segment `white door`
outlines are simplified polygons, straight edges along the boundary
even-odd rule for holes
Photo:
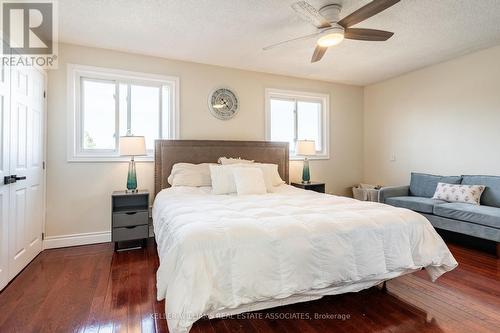
[[[8,266],[9,266],[8,253],[8,232],[9,210],[9,201],[10,189],[9,185],[4,185],[4,177],[10,175],[9,163],[10,158],[9,151],[9,131],[10,127],[9,106],[10,88],[9,90],[10,78],[9,68],[0,64],[0,290],[8,283],[9,279]]]
[[[10,185],[9,226],[8,236],[9,240],[9,278],[13,278],[42,250],[42,241],[44,186],[43,168],[44,144],[44,120],[45,116],[44,97],[45,77],[43,73],[30,67],[11,68],[10,157],[10,175],[16,175],[18,180]]]

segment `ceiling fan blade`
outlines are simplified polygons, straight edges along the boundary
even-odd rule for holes
[[[304,1],[299,1],[291,5],[293,10],[301,16],[305,20],[309,22],[318,28],[326,28],[331,26],[330,22],[324,17],[312,6],[308,2]]]
[[[322,47],[318,45],[317,45],[314,51],[313,55],[311,59],[311,63],[313,63],[317,62],[322,59],[328,48],[329,47]]]
[[[338,22],[338,24],[346,28],[361,22],[377,14],[394,5],[401,0],[373,0],[373,1],[357,10],[352,13]]]
[[[317,32],[312,34],[311,34],[296,38],[284,41],[274,44],[267,46],[263,48],[264,51],[280,46],[288,43],[297,41],[301,40],[305,40],[320,35],[321,32]]]
[[[348,39],[368,41],[385,41],[392,37],[395,34],[392,32],[372,29],[352,28],[346,28],[344,37]]]

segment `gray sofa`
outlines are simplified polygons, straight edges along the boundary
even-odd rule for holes
[[[412,172],[410,186],[385,187],[380,190],[378,201],[391,205],[410,209],[420,213],[426,217],[435,228],[451,231],[497,242],[497,256],[500,250],[500,176],[483,176],[475,175],[453,176],[438,176]],[[481,205],[476,205],[461,203],[450,203],[445,201],[432,199],[437,186],[438,182],[455,184],[476,185],[485,185],[486,188],[481,197]]]

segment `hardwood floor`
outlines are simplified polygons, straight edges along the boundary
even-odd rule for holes
[[[455,245],[449,246],[459,263],[459,268],[442,276],[434,285],[423,271],[387,282],[387,293],[375,288],[356,293],[325,297],[320,300],[241,315],[231,319],[201,320],[194,325],[193,332],[359,332],[499,332],[500,322],[500,261],[491,255]],[[114,253],[112,243],[43,251],[0,295],[0,332],[168,332],[164,316],[164,302],[156,302],[155,274],[158,263],[154,242],[150,240],[146,249],[119,253]]]

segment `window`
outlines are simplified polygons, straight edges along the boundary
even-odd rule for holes
[[[178,137],[178,90],[179,82],[178,78],[74,65],[68,65],[68,96],[71,113],[69,130],[68,161],[103,161],[124,160],[119,157],[118,148],[119,136],[130,135],[145,136],[148,155],[144,160],[153,160],[154,140],[161,138],[173,139]]]
[[[266,139],[273,141],[282,141],[289,142],[290,152],[291,159],[295,157],[295,148],[297,140],[314,140],[316,145],[316,156],[310,158],[323,159],[329,158],[329,125],[328,121],[329,111],[329,96],[324,94],[308,93],[270,89],[266,89]]]

